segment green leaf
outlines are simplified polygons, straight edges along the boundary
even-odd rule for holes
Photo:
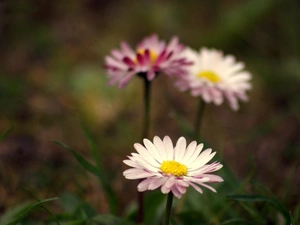
[[[263,202],[267,203],[271,205],[276,209],[284,216],[286,223],[286,225],[290,225],[291,223],[291,217],[289,212],[280,202],[273,198],[270,198],[266,196],[256,195],[232,195],[227,197],[236,201],[247,202]]]
[[[97,176],[99,176],[99,174],[98,170],[95,166],[88,162],[88,161],[78,154],[78,153],[68,146],[62,143],[57,141],[52,141],[55,143],[70,151],[75,157],[80,164],[87,170]]]
[[[60,199],[58,198],[48,198],[50,199],[46,199],[37,203],[28,205],[28,206],[23,208],[17,215],[15,215],[16,217],[8,223],[6,224],[9,225],[16,225],[20,222],[32,211],[36,208],[43,205],[44,203]],[[2,225],[2,223],[0,224]]]

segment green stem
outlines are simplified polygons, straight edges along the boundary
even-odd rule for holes
[[[170,221],[171,210],[172,208],[173,197],[173,193],[170,191],[167,198],[166,209],[164,218],[163,225],[169,225]]]
[[[146,79],[148,78],[144,77],[144,123],[142,135],[142,139],[144,138],[148,138],[149,132],[150,114],[150,102],[151,86],[151,82]]]
[[[195,123],[194,138],[194,140],[198,140],[199,138],[200,129],[202,124],[202,120],[204,112],[205,107],[205,103],[203,99],[201,97],[199,103],[198,108],[197,115]]]
[[[151,82],[149,82],[145,75],[143,78],[144,80],[144,121],[142,135],[142,139],[144,138],[148,138],[149,134],[150,114],[150,102],[151,86]],[[138,209],[137,222],[138,224],[142,224],[144,220],[144,193],[142,192],[138,192]]]

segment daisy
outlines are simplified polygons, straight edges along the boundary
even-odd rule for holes
[[[156,136],[154,136],[153,143],[147,139],[143,139],[144,146],[138,143],[134,144],[134,147],[138,153],[132,153],[128,160],[124,160],[123,162],[132,168],[125,170],[123,174],[128,179],[143,179],[138,185],[137,189],[141,192],[148,190],[153,190],[160,187],[163,194],[171,192],[179,199],[186,191],[187,187],[191,186],[200,193],[204,191],[198,186],[202,186],[207,188],[214,192],[217,190],[205,183],[217,182],[221,182],[224,180],[219,176],[210,173],[220,169],[223,165],[218,162],[206,164],[212,159],[216,152],[212,153],[212,149],[207,149],[202,152],[203,144],[197,145],[196,141],[191,142],[187,147],[186,144],[186,139],[180,136],[174,148],[173,144],[169,136],[165,136],[163,140]]]
[[[251,74],[244,70],[244,63],[236,61],[235,57],[231,55],[225,55],[219,50],[203,48],[198,52],[189,48],[184,51],[185,56],[190,60],[194,62],[194,64],[188,68],[188,75],[183,77],[178,77],[175,83],[181,92],[190,89],[192,96],[201,96],[204,101],[208,103],[212,102],[217,105],[223,104],[224,99],[227,99],[230,105],[233,110],[239,110],[238,100],[247,101],[248,99],[246,92],[252,87],[249,81],[251,78]]]
[[[184,49],[184,47],[179,41],[177,37],[173,37],[168,45],[163,41],[160,41],[157,35],[154,34],[143,39],[137,46],[135,50],[133,50],[125,41],[120,44],[121,49],[115,49],[111,51],[111,55],[105,57],[105,62],[104,66],[107,70],[110,85],[118,83],[120,87],[124,87],[134,75],[138,74],[146,77],[149,82],[160,72],[170,75],[181,75],[186,73],[185,67],[191,64],[180,54]]]

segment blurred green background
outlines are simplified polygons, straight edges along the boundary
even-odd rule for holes
[[[222,49],[225,54],[234,54],[239,61],[243,61],[253,76],[253,88],[249,94],[249,103],[242,103],[239,112],[233,112],[226,103],[219,107],[210,104],[206,107],[201,133],[207,147],[211,147],[218,152],[220,160],[242,181],[250,178],[256,180],[267,188],[292,211],[299,201],[300,171],[300,24],[300,3],[296,0],[242,0],[219,1],[215,0],[188,1],[104,0],[53,1],[39,0],[5,0],[0,3],[0,134],[11,127],[11,131],[0,144],[0,215],[8,208],[33,197],[24,188],[28,188],[41,199],[60,195],[66,192],[73,193],[92,204],[101,213],[107,212],[108,208],[99,184],[95,178],[83,170],[70,153],[51,141],[56,140],[61,141],[92,160],[83,126],[90,131],[96,141],[107,172],[113,177],[111,185],[116,192],[121,206],[126,205],[134,195],[136,184],[123,178],[122,173],[126,166],[121,162],[133,149],[133,143],[140,142],[143,111],[142,96],[143,90],[142,81],[135,77],[124,89],[107,86],[107,79],[102,66],[104,57],[124,39],[133,46],[145,36],[155,33],[167,41],[176,34],[183,43],[197,49],[204,46]],[[153,83],[150,137],[169,135],[174,140],[185,134],[183,128],[194,124],[198,99],[177,91],[166,77],[160,75]],[[124,191],[132,194],[124,197]]]

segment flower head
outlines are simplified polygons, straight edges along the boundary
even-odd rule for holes
[[[217,191],[206,183],[214,182],[221,182],[224,180],[219,176],[210,173],[220,169],[223,165],[218,162],[206,164],[212,159],[216,152],[212,153],[212,149],[207,149],[202,152],[203,144],[197,145],[196,141],[191,142],[187,147],[186,144],[186,139],[180,136],[174,148],[173,144],[169,136],[165,136],[163,140],[156,136],[154,136],[153,143],[147,139],[143,139],[144,146],[138,143],[134,144],[134,147],[138,153],[132,153],[128,160],[124,160],[123,162],[132,168],[125,170],[123,174],[128,179],[143,179],[137,187],[140,192],[148,190],[154,190],[161,186],[161,191],[165,194],[171,191],[176,197],[180,198],[185,193],[188,186],[192,186],[196,190],[201,193],[203,192],[199,186],[205,187],[215,192]]]
[[[115,49],[111,51],[111,55],[105,57],[105,62],[104,66],[107,70],[109,80],[109,84],[119,83],[119,87],[124,87],[134,75],[139,74],[145,76],[150,81],[155,77],[157,73],[162,72],[168,75],[181,75],[186,73],[185,67],[191,64],[180,54],[184,49],[184,47],[179,41],[177,37],[173,37],[168,45],[163,41],[160,41],[157,35],[154,34],[143,39],[133,51],[125,41],[120,44],[121,49]]]
[[[188,75],[183,77],[178,77],[175,83],[179,90],[184,91],[190,89],[192,96],[201,96],[205,102],[212,102],[218,105],[223,103],[224,99],[228,100],[230,105],[233,110],[237,110],[239,108],[238,104],[238,100],[247,101],[248,98],[245,92],[252,88],[249,82],[251,78],[251,74],[243,70],[245,65],[241,62],[236,62],[235,57],[231,55],[226,55],[224,56],[222,52],[214,49],[203,48],[198,52],[188,48],[183,52],[187,58],[195,63],[188,68]]]

